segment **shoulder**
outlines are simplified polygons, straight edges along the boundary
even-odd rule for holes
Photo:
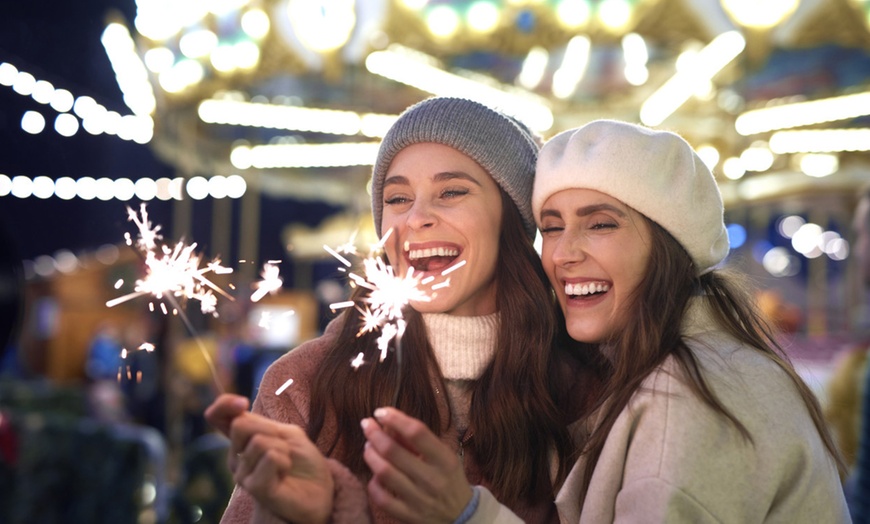
[[[317,371],[322,364],[329,350],[337,339],[341,321],[340,317],[331,321],[322,335],[310,340],[287,352],[270,365],[262,377],[255,402],[255,409],[274,419],[281,421],[299,423],[296,417],[301,416],[304,420],[308,420],[308,397],[311,383]],[[296,408],[288,412],[288,402],[293,404]]]
[[[805,402],[787,373],[769,357],[722,334],[709,333],[692,340],[690,346],[704,380],[723,408],[748,431],[748,439],[736,424],[704,402],[692,386],[676,357],[670,357],[646,379],[614,427],[612,437],[623,440],[624,460],[624,486],[648,487],[652,480],[693,500],[716,515],[735,515],[729,503],[742,501],[750,515],[776,505],[785,515],[799,507],[801,499],[819,501],[828,498],[831,502],[819,503],[826,509],[837,511],[839,482],[832,461],[823,444]]]

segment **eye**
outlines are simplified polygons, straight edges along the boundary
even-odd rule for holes
[[[604,220],[597,220],[590,225],[590,229],[597,230],[614,229],[618,227],[618,224],[612,221]]]
[[[552,235],[560,232],[564,230],[564,225],[544,225],[541,229],[542,235]]]
[[[449,188],[444,190],[440,193],[441,198],[449,199],[456,198],[463,196],[469,193],[469,190],[466,188]]]
[[[395,195],[384,199],[385,205],[400,205],[409,203],[412,200],[408,197],[403,195]]]

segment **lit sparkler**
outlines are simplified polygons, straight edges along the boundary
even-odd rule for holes
[[[353,285],[370,289],[369,295],[363,300],[365,304],[361,306],[349,301],[334,303],[329,306],[334,310],[349,307],[356,307],[361,316],[361,326],[357,336],[380,329],[380,335],[377,339],[377,345],[380,352],[379,361],[383,361],[388,353],[390,341],[394,341],[394,349],[397,361],[399,382],[401,381],[402,361],[401,341],[406,325],[402,310],[412,302],[429,302],[435,296],[420,288],[420,284],[428,284],[435,280],[432,276],[422,279],[411,266],[403,277],[396,275],[393,267],[388,264],[379,256],[371,255],[363,260],[364,274],[348,273]],[[350,241],[336,250],[324,245],[324,249],[348,268],[352,264],[339,253],[357,254]],[[373,253],[381,250],[392,232],[391,228],[372,249]],[[362,352],[350,364],[357,370],[364,362]],[[464,260],[442,271],[441,275],[446,275],[465,264]],[[449,278],[437,285],[438,289],[449,285]],[[436,289],[433,285],[430,290]]]
[[[161,226],[152,226],[144,203],[140,205],[141,218],[132,208],[128,207],[128,219],[136,224],[138,231],[138,237],[134,243],[129,233],[125,234],[127,244],[135,247],[144,258],[145,268],[145,277],[136,280],[133,292],[106,302],[108,308],[141,296],[149,295],[160,301],[160,308],[164,314],[168,314],[168,310],[163,300],[169,301],[173,307],[173,313],[180,317],[194,336],[196,332],[179,305],[179,300],[186,301],[191,299],[199,301],[202,313],[218,316],[216,311],[217,299],[216,293],[233,301],[232,297],[205,276],[210,273],[217,274],[231,274],[233,269],[221,265],[219,257],[200,267],[202,256],[195,252],[196,243],[186,245],[180,241],[172,248],[165,244],[157,243],[163,238],[159,233]],[[213,361],[199,338],[195,336],[196,341],[211,371],[218,390],[222,390]],[[154,306],[152,301],[148,307],[154,312]]]
[[[199,267],[202,256],[195,253],[196,243],[188,245],[178,242],[173,249],[166,245],[158,245],[157,241],[162,239],[159,226],[151,227],[144,202],[141,206],[141,220],[133,209],[128,207],[128,219],[137,225],[139,234],[134,246],[144,257],[146,276],[136,280],[133,292],[106,302],[111,307],[140,296],[150,295],[158,300],[167,299],[178,309],[173,297],[184,300],[193,299],[199,301],[202,313],[216,315],[217,292],[233,301],[232,297],[204,276],[208,273],[223,274],[232,273],[232,269],[221,265],[219,257],[208,263],[203,267]],[[129,246],[134,244],[128,233],[125,237]]]

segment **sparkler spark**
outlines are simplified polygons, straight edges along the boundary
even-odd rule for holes
[[[293,378],[289,379],[276,390],[275,394],[276,396],[281,394],[282,393],[293,383]]]
[[[150,295],[158,300],[176,298],[183,300],[193,299],[199,301],[202,313],[216,316],[217,292],[230,300],[234,299],[206,277],[206,273],[224,274],[231,273],[232,269],[221,265],[219,257],[200,268],[201,255],[195,253],[196,243],[186,245],[179,241],[173,249],[166,245],[158,245],[160,226],[153,227],[148,219],[147,211],[144,203],[140,206],[141,220],[133,209],[128,207],[128,219],[137,225],[139,236],[134,245],[144,257],[146,276],[135,281],[134,292],[111,300],[106,303],[109,308],[140,296]],[[127,243],[133,243],[128,234]]]
[[[384,361],[390,340],[397,341],[397,352],[405,326],[402,310],[413,301],[422,302],[431,301],[434,296],[421,289],[420,285],[429,284],[435,280],[435,276],[429,276],[422,280],[415,272],[413,267],[409,267],[407,273],[401,277],[396,275],[393,267],[389,265],[379,256],[371,255],[363,260],[363,275],[351,272],[348,276],[354,285],[366,288],[371,291],[363,307],[358,306],[352,301],[335,302],[328,307],[333,310],[355,306],[361,316],[361,325],[358,335],[377,330],[382,332],[376,342],[381,353],[380,360]],[[353,265],[339,253],[357,254],[352,237],[350,242],[333,249],[324,244],[324,249],[347,267]],[[391,228],[372,249],[373,253],[381,250],[393,231]],[[462,260],[456,264],[442,271],[443,276],[465,265],[466,261]],[[449,279],[433,286],[431,290],[449,286]]]
[[[139,351],[154,352],[155,346],[148,342],[144,342],[136,349]],[[120,354],[120,358],[125,361],[130,354],[130,353],[127,349],[122,347]],[[122,372],[125,366],[124,363],[118,367],[117,380],[120,384],[122,376]],[[126,375],[129,381],[132,378],[130,365],[126,365]],[[141,371],[136,371],[136,379],[137,383],[141,383]]]
[[[283,287],[283,280],[279,275],[279,268],[273,260],[265,263],[261,274],[262,280],[254,283],[255,291],[251,297],[251,302],[257,302],[267,294],[273,294]]]

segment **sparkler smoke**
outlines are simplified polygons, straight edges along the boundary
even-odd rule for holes
[[[430,302],[434,296],[421,289],[418,285],[431,283],[435,277],[422,278],[414,273],[414,267],[409,267],[405,276],[397,276],[392,266],[373,253],[380,252],[393,230],[391,228],[372,249],[372,254],[363,260],[364,276],[354,273],[348,273],[352,285],[363,287],[371,291],[363,301],[364,305],[360,306],[351,301],[347,301],[330,304],[332,310],[350,307],[356,307],[361,316],[361,326],[357,336],[380,329],[380,335],[377,339],[377,346],[380,352],[379,362],[383,362],[387,355],[390,341],[394,341],[394,348],[398,373],[393,405],[397,404],[402,374],[402,338],[406,325],[403,315],[403,309],[413,301],[420,302]],[[340,254],[357,254],[353,244],[350,242],[334,250],[324,244],[324,249],[348,268],[353,264]],[[355,370],[365,363],[361,352],[351,363]],[[441,272],[446,275],[465,264],[465,259]],[[449,286],[449,279],[430,288],[433,289]]]

